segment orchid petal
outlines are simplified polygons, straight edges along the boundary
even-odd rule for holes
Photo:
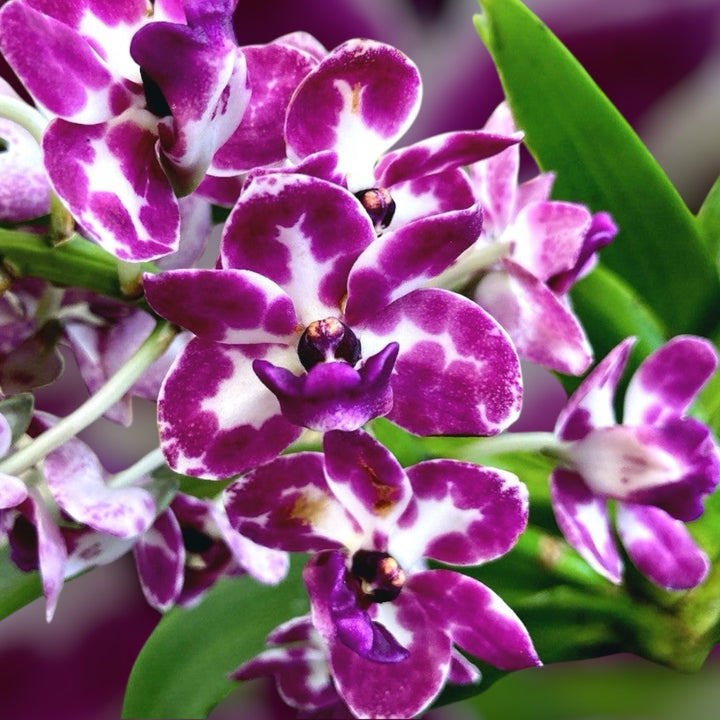
[[[252,362],[256,356],[288,365],[286,349],[270,346],[235,346],[209,343],[194,337],[177,358],[164,382],[158,401],[158,416],[161,444],[169,465],[178,472],[214,479],[225,478],[247,470],[273,458],[300,435],[301,430],[283,418],[276,399],[257,379],[252,369]],[[293,351],[290,363],[297,362]]]
[[[67,549],[68,555],[65,567],[65,579],[71,578],[81,573],[98,566],[112,563],[127,553],[134,545],[138,538],[121,538],[101,533],[86,527],[79,528],[62,528],[62,533]]]
[[[24,501],[28,495],[27,487],[23,481],[16,477],[8,475],[4,473],[0,473],[0,511],[15,507]]]
[[[285,114],[291,96],[299,83],[318,62],[311,55],[286,43],[277,41],[264,45],[247,46],[242,48],[247,63],[248,75],[252,92],[251,100],[239,125],[233,134],[216,152],[209,171],[216,175],[234,175],[259,166],[267,166],[284,160],[286,152],[284,133]]]
[[[540,281],[520,266],[506,261],[503,270],[491,271],[482,278],[474,291],[474,299],[497,320],[508,333],[520,356],[539,365],[565,374],[580,375],[588,368],[592,359],[592,349],[581,325],[573,313]]]
[[[527,630],[513,610],[496,594],[477,580],[449,570],[437,569],[414,574],[409,577],[403,592],[415,595],[427,613],[431,623],[446,630],[455,644],[467,652],[498,668],[508,671],[541,665]]]
[[[489,315],[470,300],[445,290],[431,288],[416,290],[395,301],[369,323],[362,336],[364,347],[372,351],[372,345],[394,340],[401,346],[392,381],[394,404],[387,418],[409,431],[421,435],[449,434],[454,435],[490,435],[501,431],[516,419],[520,409],[522,388],[519,364],[515,350],[505,332]]]
[[[104,248],[121,259],[131,261],[153,260],[176,250],[179,242],[179,211],[177,201],[155,154],[155,119],[148,111],[134,108],[104,124],[83,126],[56,119],[48,126],[43,139],[46,169],[55,189],[84,227]]]
[[[106,485],[103,470],[95,454],[80,440],[73,438],[48,454],[44,464],[45,474],[49,490],[60,507],[77,521],[85,524],[98,531],[122,538],[134,537],[146,531],[155,519],[155,504],[151,494],[140,487],[130,487],[114,488]]]
[[[338,153],[339,168],[348,178],[348,186],[354,191],[373,186],[372,166],[384,151],[393,145],[409,128],[418,111],[421,97],[421,80],[416,66],[396,48],[374,41],[356,39],[345,42],[330,53],[300,83],[287,109],[286,132],[289,158],[294,162],[321,150],[332,149]]]
[[[480,682],[482,676],[480,670],[459,652],[453,648],[451,656],[451,663],[448,678],[448,682],[457,685],[476,684]]]
[[[158,128],[162,164],[177,194],[184,195],[192,191],[203,178],[217,149],[229,139],[239,124],[250,98],[245,57],[234,42],[228,18],[207,11],[190,26],[159,22],[149,23],[134,35],[130,48],[133,57],[153,83],[157,85],[171,112],[171,116],[161,119]],[[184,58],[179,66],[166,60],[173,55]]]
[[[150,529],[140,538],[133,551],[143,594],[150,605],[161,612],[165,611],[175,603],[183,587],[185,555],[180,526],[173,512],[168,509],[159,515]]]
[[[205,340],[233,344],[278,343],[289,344],[294,342],[298,323],[292,301],[274,282],[254,272],[238,270],[190,269],[170,271],[158,274],[145,274],[143,284],[147,299],[155,311],[167,319],[186,328]]]
[[[679,590],[693,588],[704,580],[709,570],[709,562],[707,556],[695,543],[683,522],[672,518],[659,508],[622,502],[618,503],[616,523],[619,535],[631,559],[641,572],[658,585],[669,590]]]
[[[613,539],[606,500],[593,494],[583,481],[580,475],[572,471],[557,468],[551,473],[550,490],[553,508],[558,525],[569,544],[598,572],[616,584],[621,581],[622,563]]]
[[[113,72],[98,55],[94,47],[76,31],[65,23],[33,8],[23,1],[7,3],[0,12],[0,46],[4,56],[45,113],[77,122],[91,124],[103,122],[127,109],[132,104],[138,104],[142,99],[138,88]]]
[[[614,395],[620,378],[625,367],[635,338],[630,337],[624,340],[613,349],[586,377],[570,398],[558,417],[555,428],[556,434],[563,440],[576,440],[585,436],[594,427],[603,427],[615,425],[615,416],[613,406]]]
[[[397,522],[397,527],[390,540],[389,552],[405,567],[412,567],[420,557],[425,557],[455,565],[477,565],[500,557],[511,549],[526,526],[528,514],[528,496],[526,487],[511,473],[453,460],[430,460],[406,469],[413,490],[409,507]]]
[[[372,537],[374,545],[378,548],[378,536],[384,533],[386,537],[394,531],[394,524],[407,506],[412,492],[407,476],[393,455],[383,446],[363,431],[349,432],[332,431],[324,435],[323,444],[327,482],[333,493],[358,522],[367,537]]]
[[[503,135],[479,131],[461,131],[440,134],[384,155],[375,168],[376,184],[387,187],[423,175],[428,175],[471,164],[497,154],[522,140],[523,134],[516,132],[510,135]]]
[[[384,235],[366,248],[352,268],[348,280],[348,297],[344,316],[349,324],[361,323],[372,316],[398,298],[423,285],[440,274],[465,250],[475,242],[482,229],[482,215],[479,207],[475,205],[469,208],[428,217],[401,227],[395,231]]]
[[[224,492],[224,503],[230,525],[242,535],[262,545],[291,552],[311,552],[356,545],[360,531],[353,519],[328,488],[323,469],[323,457],[320,453],[303,452],[281,457],[252,471],[228,486]]]
[[[627,424],[659,424],[682,416],[689,407],[704,384],[710,379],[718,365],[717,353],[712,343],[702,338],[687,336],[678,336],[673,338],[645,359],[631,379],[625,396],[623,422]]]
[[[336,185],[304,175],[275,174],[256,177],[248,186],[227,221],[221,248],[222,267],[253,270],[276,282],[293,299],[297,313],[304,323],[337,315],[346,291],[347,274],[356,258],[376,237],[370,219],[356,199],[349,193]]]

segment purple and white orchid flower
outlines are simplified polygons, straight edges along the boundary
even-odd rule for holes
[[[554,175],[545,173],[518,185],[520,154],[519,146],[511,146],[495,155],[470,165],[469,172],[476,196],[484,211],[483,232],[474,246],[467,251],[439,282],[446,286],[464,286],[481,276],[474,293],[475,300],[493,315],[508,332],[522,357],[558,372],[575,375],[582,374],[592,361],[592,352],[582,326],[572,311],[566,294],[573,282],[591,269],[597,250],[612,240],[618,231],[608,214],[600,213],[593,216],[587,208],[579,204],[549,200]],[[507,105],[503,103],[494,112],[485,127],[485,132],[510,135],[518,131]]]
[[[313,552],[304,572],[314,626],[327,646],[329,667],[337,692],[355,715],[362,717],[412,717],[430,705],[450,676],[478,680],[477,670],[453,650],[453,645],[506,671],[540,664],[524,625],[499,597],[477,580],[449,569],[425,569],[424,557],[453,565],[476,565],[499,557],[511,549],[527,523],[527,489],[510,473],[452,460],[431,460],[403,469],[387,449],[362,431],[332,431],[324,434],[324,453],[304,452],[280,457],[232,483],[224,492],[229,521],[239,532],[264,545],[293,552]]]
[[[401,149],[387,152],[410,128],[419,110],[422,93],[422,82],[416,66],[408,57],[392,46],[366,39],[354,39],[344,43],[325,56],[298,85],[288,105],[285,126],[288,159],[296,172],[305,172],[339,183],[357,195],[372,218],[377,232],[400,228],[416,219],[472,206],[475,200],[466,176],[459,168],[490,156],[520,141],[522,134],[515,131],[507,134],[481,131],[453,132],[435,136]]]
[[[600,573],[617,584],[621,580],[622,564],[612,533],[607,500],[615,500],[617,532],[629,556],[640,571],[656,584],[667,589],[691,588],[703,581],[709,566],[705,554],[696,545],[684,524],[702,515],[702,499],[720,483],[720,452],[708,427],[684,413],[717,367],[717,352],[707,340],[690,336],[677,336],[646,358],[632,377],[625,396],[622,424],[617,424],[612,406],[616,387],[627,362],[634,338],[623,341],[590,373],[570,399],[558,418],[555,433],[565,444],[570,468],[555,468],[550,479],[551,498],[558,525],[570,544]]]
[[[303,426],[320,432],[333,429],[354,430],[381,414],[414,434],[488,435],[497,433],[516,419],[522,398],[518,357],[506,334],[491,317],[468,299],[444,290],[421,288],[427,278],[439,273],[476,238],[482,220],[477,207],[435,216],[376,239],[372,221],[354,195],[337,185],[305,175],[283,174],[257,176],[248,186],[226,222],[217,269],[181,270],[144,276],[146,299],[159,314],[196,334],[173,365],[161,389],[158,406],[161,442],[170,466],[183,473],[211,478],[229,477],[270,460],[300,436]]]
[[[235,43],[231,22],[232,0],[209,2],[185,0],[181,9],[176,2],[155,1],[149,14],[147,0],[126,0],[112,4],[90,0],[81,3],[51,0],[12,0],[0,10],[0,49],[41,109],[52,119],[43,137],[44,164],[54,189],[87,233],[118,258],[130,261],[153,260],[174,251],[178,246],[180,218],[176,194],[186,194],[201,182],[216,150],[234,133],[249,99],[244,55]],[[168,61],[180,50],[184,61],[179,64]]]

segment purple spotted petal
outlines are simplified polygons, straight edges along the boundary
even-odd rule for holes
[[[249,184],[227,221],[221,245],[221,260],[223,267],[253,270],[276,282],[293,299],[298,315],[305,324],[315,320],[338,315],[341,302],[346,294],[346,281],[351,266],[357,257],[375,238],[371,220],[357,200],[349,193],[336,185],[304,175],[275,174],[258,177]]]
[[[513,243],[512,259],[541,281],[545,281],[557,274],[575,266],[591,221],[591,214],[584,206],[565,202],[549,201],[533,203],[523,208],[514,220],[513,224],[503,235],[503,239]]]
[[[373,620],[368,610],[361,608],[358,603],[352,579],[348,580],[344,554],[339,551],[328,551],[313,556],[303,570],[303,576],[311,603],[313,623],[325,640],[332,645],[341,644],[360,657],[380,665],[398,663],[408,657],[408,652],[393,636],[384,625]]]
[[[4,457],[8,452],[12,444],[12,428],[5,416],[0,413],[0,458]]]
[[[265,343],[270,342],[288,344],[294,342],[298,323],[291,299],[272,281],[254,272],[238,270],[189,269],[144,275],[143,284],[147,300],[156,312],[172,322],[188,329],[203,339],[232,344]]]
[[[51,622],[64,581],[65,568],[67,560],[67,549],[61,533],[44,501],[36,489],[28,487],[28,496],[18,508],[22,514],[35,529],[37,541],[36,549],[37,555],[37,568],[41,572],[43,591],[46,599],[46,621]],[[10,538],[11,546],[14,541]]]
[[[0,47],[4,56],[42,109],[47,113],[80,123],[99,123],[119,114],[142,99],[138,87],[123,78],[111,69],[88,40],[61,20],[54,18],[22,1],[16,0],[5,5],[0,12]]]
[[[47,455],[44,465],[45,475],[49,490],[60,508],[77,521],[85,524],[98,531],[122,538],[137,536],[149,528],[155,517],[155,504],[150,493],[139,487],[114,488],[106,485],[103,469],[94,453],[82,442],[75,437]]]
[[[323,456],[318,453],[304,452],[281,457],[251,472],[229,486],[224,492],[224,503],[230,525],[241,534],[262,545],[292,552],[309,552],[356,545],[360,530],[352,518],[328,488],[323,469]]]
[[[0,473],[0,510],[3,510],[15,507],[24,501],[28,495],[27,488],[24,482],[18,478],[4,473]]]
[[[576,469],[593,492],[608,497],[657,506],[675,518],[685,521],[694,520],[702,514],[704,496],[713,491],[720,480],[720,454],[708,428],[693,418],[681,418],[660,426],[618,426],[595,429],[580,440],[573,443],[569,451]]]
[[[659,508],[618,502],[616,522],[619,535],[631,559],[641,572],[655,583],[668,590],[679,590],[693,588],[704,580],[709,569],[709,562],[705,554],[695,543],[683,522],[674,519]]]
[[[629,354],[635,339],[627,338],[617,346],[590,372],[570,398],[558,417],[555,428],[556,434],[563,440],[576,440],[585,436],[593,427],[603,427],[615,425],[616,421],[613,406],[614,395],[620,378],[628,360]]]
[[[163,612],[173,605],[179,596],[183,586],[185,555],[180,526],[173,512],[168,509],[159,515],[152,526],[138,541],[133,550],[142,590],[146,599],[151,606]]]
[[[43,148],[46,168],[55,190],[84,228],[104,248],[121,259],[131,261],[151,260],[176,251],[179,241],[179,211],[177,201],[155,154],[155,133],[156,119],[148,111],[134,108],[107,123],[87,126],[56,120],[49,125],[43,138]]]
[[[371,339],[378,344],[393,340],[399,343],[400,351],[392,381],[394,405],[387,417],[397,424],[415,434],[488,435],[500,432],[517,418],[521,404],[522,386],[518,359],[514,348],[504,331],[489,315],[470,300],[450,292],[438,289],[419,289],[408,294],[393,303],[369,323],[362,336],[364,347],[368,348]]]
[[[213,228],[212,221],[212,207],[211,202],[197,193],[177,199],[180,213],[180,234],[179,249],[172,254],[159,259],[155,263],[160,269],[165,270],[193,267],[199,261],[206,246]]]
[[[406,132],[418,112],[421,95],[421,80],[416,66],[396,48],[373,41],[355,39],[340,45],[319,63],[300,84],[288,107],[286,122],[286,134],[289,158],[295,162],[318,151],[331,149],[338,153],[338,167],[348,178],[348,186],[354,191],[374,186],[372,168],[377,159]]]
[[[49,184],[44,170],[40,148],[36,140],[24,129],[15,123],[0,118],[0,135],[4,144],[3,150],[0,154],[0,221],[15,222],[27,220],[49,213]],[[9,85],[0,78],[0,96],[18,97]]]
[[[645,359],[631,380],[625,397],[623,422],[627,424],[659,424],[683,415],[693,401],[698,392],[714,373],[718,363],[717,353],[713,345],[703,338],[677,335]]]
[[[500,669],[508,671],[541,665],[526,628],[511,608],[497,595],[477,580],[449,570],[439,569],[410,575],[403,592],[413,593],[429,615],[430,621],[446,631],[457,645],[465,651]]]
[[[158,127],[162,163],[177,194],[187,194],[199,184],[205,174],[216,151],[230,138],[240,122],[250,98],[245,57],[235,44],[229,14],[225,16],[208,9],[207,13],[200,13],[191,26],[158,22],[148,24],[134,35],[130,49],[133,57],[147,75],[158,87],[172,114],[162,119]],[[181,57],[182,63],[168,63],[168,57]]]
[[[509,135],[494,134],[482,131],[463,131],[441,134],[387,154],[381,159],[375,170],[376,185],[387,187],[423,175],[429,175],[453,168],[466,166],[496,154],[510,146],[519,143],[523,136],[522,132]]]
[[[474,299],[496,319],[509,334],[520,356],[539,365],[565,374],[580,375],[588,368],[592,359],[592,349],[581,325],[570,309],[538,279],[518,265],[505,261],[503,270],[488,272],[478,284],[474,292]]]
[[[550,488],[553,509],[559,527],[568,542],[595,570],[615,583],[620,583],[622,572],[622,563],[612,535],[606,500],[593,494],[577,473],[563,469],[557,468],[551,473]]]
[[[452,460],[433,460],[414,465],[406,470],[412,488],[412,499],[408,508],[398,521],[398,528],[391,537],[389,551],[404,567],[412,567],[419,558],[424,557],[455,565],[475,565],[495,559],[509,551],[527,525],[528,499],[526,487],[510,473]]]
[[[299,83],[317,63],[316,59],[307,53],[286,43],[277,41],[264,45],[245,46],[242,50],[247,62],[248,76],[251,88],[251,100],[236,131],[219,149],[214,156],[210,172],[217,175],[238,174],[259,166],[267,166],[284,160],[286,152],[284,133],[285,113],[292,94]]]
[[[383,446],[363,431],[349,432],[332,431],[325,434],[323,440],[327,481],[334,494],[358,522],[367,536],[372,536],[376,549],[387,550],[378,544],[378,532],[383,530],[386,535],[393,533],[395,522],[407,506],[412,492],[407,476],[393,455]]]
[[[278,399],[284,417],[292,423],[321,432],[332,430],[356,430],[373,418],[386,415],[392,407],[393,399],[391,376],[397,357],[398,347],[397,343],[390,343],[378,353],[366,359],[357,370],[344,361],[322,362],[314,366],[305,374],[296,375],[282,367],[278,367],[266,361],[256,360],[253,364],[253,369],[260,380]]]
[[[133,548],[137,538],[120,538],[98,532],[84,526],[82,527],[63,527],[61,531],[66,545],[68,554],[65,569],[65,580],[95,567],[111,563],[123,556]]]
[[[231,526],[224,507],[213,505],[211,512],[214,521],[223,539],[230,549],[235,559],[245,572],[260,582],[268,584],[275,584],[281,581],[286,577],[289,566],[289,558],[287,553],[262,546],[257,544],[235,531]]]
[[[161,390],[158,402],[158,416],[161,444],[169,466],[181,473],[215,479],[226,478],[254,467],[273,458],[300,435],[301,429],[284,419],[276,399],[257,379],[252,369],[252,362],[257,356],[276,363],[287,359],[284,350],[270,346],[232,346],[206,342],[195,337],[189,342],[172,367]]]
[[[451,663],[448,678],[448,682],[458,685],[472,684],[480,682],[481,678],[481,673],[479,669],[469,661],[457,650],[453,649],[451,659]]]
[[[433,216],[403,226],[394,232],[385,234],[364,250],[353,267],[348,280],[348,298],[345,310],[345,318],[349,324],[360,323],[371,317],[395,300],[413,290],[422,286],[438,275],[454,262],[458,256],[475,242],[482,229],[482,214],[479,206],[475,205],[465,209]]]

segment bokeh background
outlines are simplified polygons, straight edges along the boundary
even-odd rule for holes
[[[527,4],[564,41],[644,140],[693,211],[720,173],[720,0],[527,0]],[[4,720],[111,720],[119,717],[125,683],[137,653],[160,617],[144,603],[130,559],[124,559],[66,584],[53,623],[45,624],[43,602],[38,600],[0,623],[0,717]],[[235,20],[239,44],[265,43],[286,32],[305,29],[330,48],[351,37],[370,37],[396,45],[419,65],[424,81],[424,101],[419,117],[403,144],[440,132],[481,127],[502,96],[497,76],[471,22],[479,6],[472,0],[240,0]],[[587,720],[635,718],[683,720],[688,717],[717,717],[720,706],[720,653],[713,654],[701,672],[687,677],[627,655],[557,665],[515,673],[475,699],[431,713],[436,720],[483,718],[490,720]],[[83,434],[111,472],[124,468],[150,448],[157,438],[152,404],[136,401],[134,427],[125,429],[102,420]],[[558,384],[547,374],[526,365],[526,405],[516,429],[550,430],[564,398]],[[251,717],[258,720],[283,716],[262,687],[241,688],[211,714],[212,720]],[[40,406],[58,413],[69,412],[87,397],[69,355],[63,380],[39,393]],[[7,67],[0,67],[3,76],[11,79]]]

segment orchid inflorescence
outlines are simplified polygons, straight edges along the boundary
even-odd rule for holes
[[[513,608],[470,571],[510,553],[523,538],[534,499],[521,473],[502,467],[502,452],[530,453],[545,460],[556,533],[610,588],[622,587],[625,558],[656,587],[684,591],[703,584],[712,563],[684,523],[697,519],[720,480],[720,452],[710,426],[690,414],[693,402],[717,369],[717,350],[703,336],[677,335],[647,355],[626,387],[620,422],[615,396],[635,338],[628,337],[593,367],[593,348],[569,295],[619,231],[609,211],[551,197],[554,173],[521,176],[520,149],[524,136],[505,101],[477,131],[450,132],[397,148],[421,107],[422,81],[414,62],[389,44],[358,38],[328,50],[306,32],[291,33],[263,45],[238,47],[232,28],[233,2],[11,0],[0,10],[0,49],[35,104],[30,107],[7,85],[0,103],[1,132],[10,147],[1,187],[5,272],[0,300],[0,522],[10,559],[21,571],[40,571],[50,621],[66,578],[132,552],[146,600],[159,611],[198,605],[220,578],[241,575],[274,586],[287,575],[290,554],[307,554],[303,574],[310,612],[282,620],[256,657],[238,658],[237,681],[273,675],[283,701],[299,711],[367,717],[413,717],[430,706],[447,685],[479,684],[482,664],[508,671],[541,664],[531,633]],[[159,448],[115,476],[76,434],[100,415],[128,426],[133,395],[157,402]],[[552,434],[507,433],[520,414],[523,395],[522,361],[583,379],[571,393]],[[67,345],[92,397],[67,418],[32,407],[32,389],[57,380],[62,370],[58,344]],[[43,263],[15,266],[6,239],[21,238],[43,258],[71,246],[91,249],[61,260],[78,266],[62,283]],[[117,274],[117,291],[100,292],[94,272]],[[400,461],[406,442],[422,451],[412,462]],[[464,437],[463,446],[431,439]],[[493,441],[502,451],[493,466]]]

